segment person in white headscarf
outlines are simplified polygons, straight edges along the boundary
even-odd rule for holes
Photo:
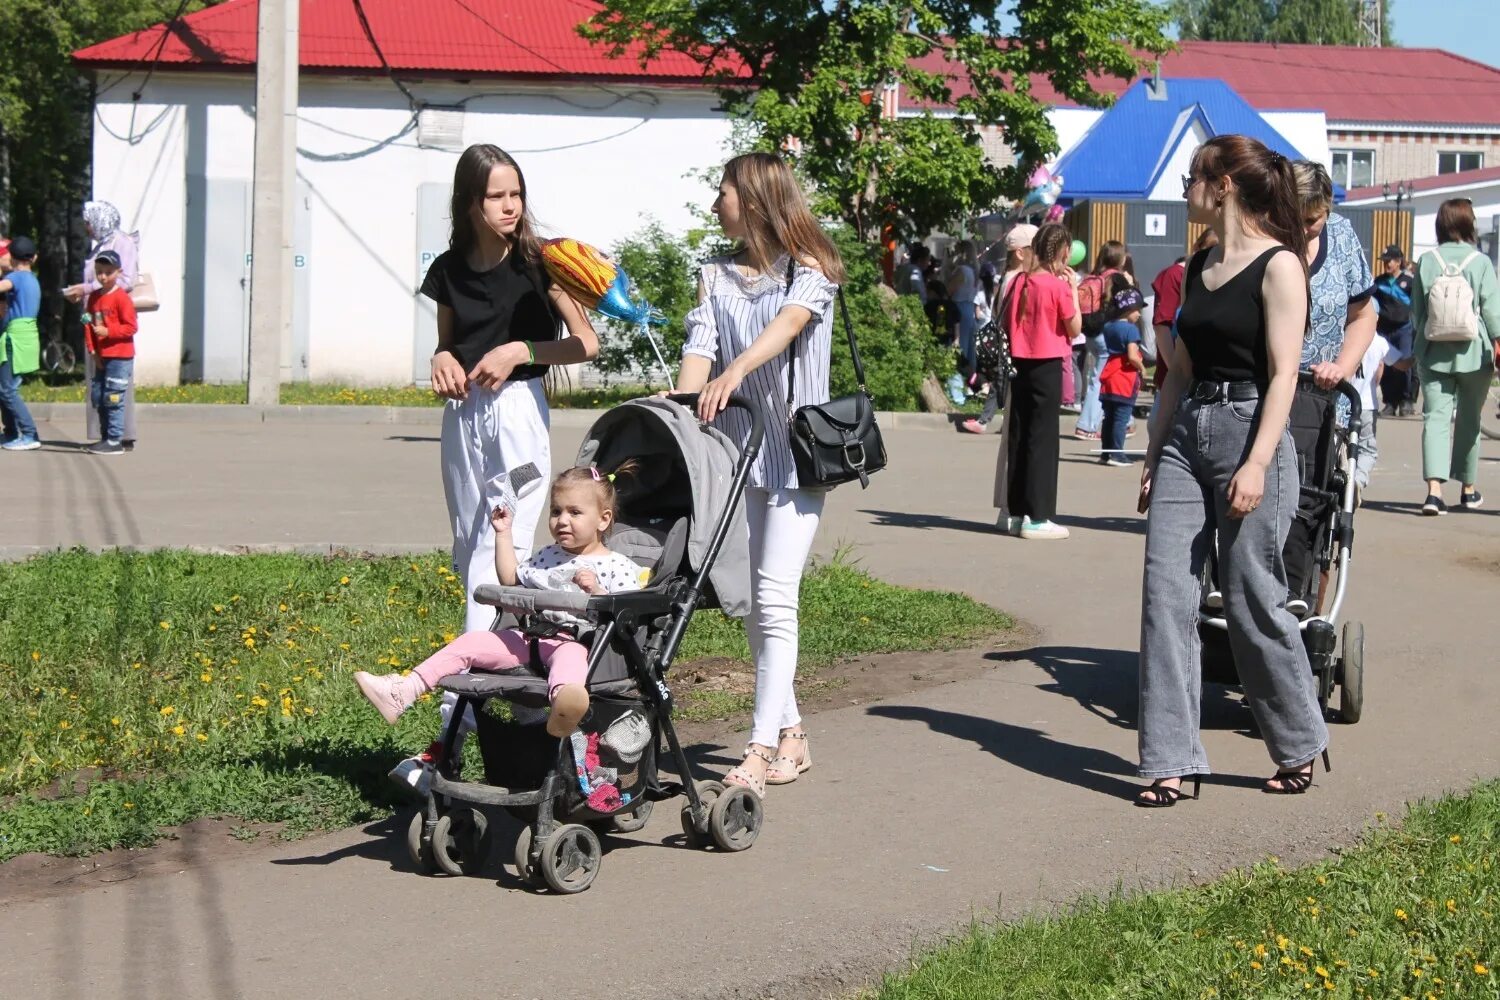
[[[128,293],[138,282],[139,232],[126,233],[122,230],[120,213],[112,203],[101,201],[87,201],[82,213],[90,238],[90,248],[84,267],[82,283],[69,286],[64,293],[69,302],[81,302],[91,293],[100,287],[94,276],[94,259],[102,252],[108,250],[118,254],[121,264],[117,285]],[[135,387],[133,379],[124,400],[124,432],[122,442],[127,450],[133,449],[136,438],[135,411]],[[97,411],[92,407],[86,407],[88,437],[95,440],[101,437]],[[91,384],[93,376],[93,358],[88,352],[84,352],[85,368],[85,384]]]

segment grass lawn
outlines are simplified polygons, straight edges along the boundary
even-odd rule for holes
[[[431,390],[414,386],[359,388],[335,384],[298,382],[283,384],[280,389],[280,402],[285,405],[347,405],[401,407],[436,407],[443,402]],[[137,386],[136,397],[138,403],[245,404],[247,390],[244,384],[216,385],[192,383],[176,386]],[[605,409],[648,392],[640,386],[611,386],[589,390],[572,390],[556,394],[550,401],[552,407],[560,409]],[[87,388],[78,375],[70,377],[48,377],[44,380],[33,378],[23,383],[21,394],[26,401],[37,403],[82,403],[87,401]]]
[[[0,861],[24,852],[80,853],[153,842],[159,828],[206,816],[233,816],[256,822],[285,821],[293,832],[345,825],[375,817],[397,800],[383,774],[396,760],[426,746],[437,730],[436,705],[418,706],[389,728],[359,695],[349,673],[410,668],[454,635],[461,622],[462,589],[441,552],[413,558],[206,555],[166,550],[150,553],[73,551],[0,566],[0,604],[8,621],[0,636]],[[816,567],[803,581],[801,684],[817,684],[817,668],[843,656],[894,650],[951,648],[1011,628],[1008,617],[959,595],[907,590],[877,581],[844,561]],[[700,612],[689,631],[678,663],[709,657],[748,659],[743,629],[717,612]],[[719,692],[697,701],[688,693],[679,704],[679,717],[723,717],[748,708],[748,695]]]
[[[1497,998],[1500,988],[1500,782],[1488,782],[1467,794],[1413,806],[1399,829],[1381,824],[1334,861],[1288,871],[1273,859],[1202,887],[1083,902],[1058,917],[976,927],[866,994],[867,1000],[988,1000],[1015,998],[1182,1000],[1317,997],[1434,1000],[1441,998]]]

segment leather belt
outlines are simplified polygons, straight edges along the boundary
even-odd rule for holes
[[[1203,380],[1195,380],[1189,384],[1188,397],[1196,402],[1207,404],[1223,402],[1237,402],[1258,400],[1261,395],[1261,387],[1252,381],[1240,381],[1218,382]]]

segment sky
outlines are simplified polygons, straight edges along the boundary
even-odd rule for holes
[[[1404,46],[1441,48],[1491,65],[1500,66],[1500,3],[1495,0],[1389,0],[1392,30],[1398,43]]]

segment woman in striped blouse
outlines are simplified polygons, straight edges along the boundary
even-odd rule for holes
[[[764,795],[765,785],[790,783],[812,763],[793,690],[798,650],[798,589],[823,507],[825,491],[800,488],[788,439],[788,406],[795,407],[828,401],[833,301],[845,272],[836,247],[814,220],[792,170],[774,155],[753,152],[728,161],[712,208],[726,236],[741,243],[734,255],[709,261],[700,271],[699,304],[686,317],[687,338],[676,391],[699,393],[698,413],[743,446],[751,424],[744,411],[724,409],[733,392],[747,397],[766,414],[765,442],[750,472],[746,503],[752,577],[752,607],[746,629],[756,667],[756,693],[752,729],[745,757],[724,779]],[[795,385],[789,387],[788,359],[795,352]]]

